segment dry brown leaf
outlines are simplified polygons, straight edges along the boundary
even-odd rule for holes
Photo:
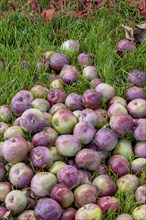
[[[122,25],[122,26],[124,29],[126,37],[128,40],[134,40],[134,35],[133,28],[126,26]]]
[[[6,214],[2,216],[2,219],[5,220],[3,219],[8,220],[9,220],[9,218],[11,211],[8,211],[5,213]]]
[[[45,9],[41,14],[42,17],[46,20],[51,20],[52,19],[55,12],[55,9]]]
[[[136,25],[134,28],[134,37],[135,43],[138,43],[143,41],[146,36],[146,23],[142,23],[144,24]]]

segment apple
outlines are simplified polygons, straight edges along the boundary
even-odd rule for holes
[[[66,65],[61,69],[60,76],[61,80],[66,84],[68,84],[76,82],[78,79],[79,74],[79,70],[74,66],[70,65]]]
[[[95,91],[94,89],[88,89],[86,90],[85,90],[82,96],[82,105],[86,108],[93,109],[93,110],[97,109],[100,105],[101,97],[100,93]]]
[[[85,205],[90,203],[94,203],[96,202],[97,192],[95,188],[95,187],[92,186],[88,184],[82,184],[78,186],[74,191],[74,200],[75,198],[74,202],[75,206],[79,208]]]
[[[50,108],[50,103],[46,100],[42,98],[38,98],[34,99],[34,100],[31,104],[32,108],[38,109],[42,112],[47,112]]]
[[[94,110],[93,110],[89,108],[85,108],[87,109],[83,109],[80,113],[78,119],[78,121],[81,121],[91,123],[95,128],[98,122],[98,118]]]
[[[91,81],[96,78],[98,77],[98,71],[96,67],[94,66],[87,66],[82,70],[82,74],[86,80]]]
[[[81,143],[81,144],[85,145],[90,143],[93,139],[96,131],[92,124],[88,123],[89,122],[85,122],[79,121],[81,122],[78,122],[75,126],[73,130],[73,134]]]
[[[146,158],[146,141],[139,141],[135,144],[134,149],[134,153],[136,157],[139,157]]]
[[[131,215],[127,213],[121,213],[123,214],[119,214],[116,218],[115,220],[134,220],[132,216],[133,215]]]
[[[65,209],[64,210],[60,219],[61,220],[75,220],[75,216],[77,211],[75,208],[71,207]]]
[[[115,114],[117,115],[113,115],[110,117],[110,121],[109,123],[111,128],[115,131],[120,134],[123,134],[127,132],[132,131],[132,130],[134,126],[134,122],[132,117],[128,114]]]
[[[97,170],[97,169],[101,162],[100,156],[99,156],[98,152],[90,149],[83,149],[81,150],[77,153],[75,157],[75,161],[77,165],[79,168],[83,168],[89,170],[89,171],[93,171]]]
[[[113,151],[113,155],[121,155],[128,159],[129,160],[134,156],[133,152],[132,145],[131,141],[123,138],[124,139],[118,139],[118,140],[117,144]]]
[[[5,131],[9,128],[9,125],[4,122],[0,122],[0,135],[3,135]]]
[[[92,185],[96,188],[98,196],[100,197],[105,196],[111,196],[115,195],[117,188],[116,183],[107,175],[100,175],[98,176],[94,179],[93,180]]]
[[[98,168],[97,173],[98,171],[98,175],[106,175],[107,173],[107,169],[106,165],[101,164]]]
[[[2,153],[2,148],[3,142],[0,142],[0,163],[3,163],[4,165],[4,159]]]
[[[53,115],[59,110],[63,109],[67,109],[67,106],[65,104],[61,103],[57,103],[53,105],[52,104],[52,108],[51,106],[49,113],[50,112],[51,115]]]
[[[47,147],[43,146],[38,146],[34,148],[33,148],[30,153],[29,158],[34,167],[38,169],[41,168],[49,168],[53,163],[53,155],[52,153]]]
[[[55,145],[59,154],[63,156],[67,156],[69,157],[74,156],[76,155],[78,151],[80,151],[82,146],[81,145],[80,141],[76,136],[69,134],[71,135],[67,134],[64,134],[66,135],[61,135],[58,137],[57,138],[55,142]]]
[[[58,134],[56,130],[54,128],[50,127],[46,127],[41,131],[45,134],[46,134],[51,141],[50,146],[54,145],[56,140],[58,136]]]
[[[131,116],[135,118],[142,118],[146,117],[146,100],[145,100],[141,98],[136,98],[134,99],[128,103],[127,108],[128,111]]]
[[[14,114],[17,116],[21,116],[25,110],[29,109],[30,107],[31,109],[31,102],[24,96],[20,94],[16,94],[12,99],[11,102],[10,107],[11,105],[11,110],[13,113]]]
[[[144,205],[140,205],[135,208],[132,212],[132,216],[134,219],[135,220],[145,220],[146,218],[146,204],[142,204]]]
[[[65,104],[69,110],[73,111],[78,110],[83,110],[84,108],[82,104],[82,95],[80,95],[76,93],[72,92],[73,93],[68,94],[67,98],[66,96]]]
[[[68,165],[64,162],[62,161],[57,161],[53,162],[53,163],[49,168],[49,172],[56,175],[58,173],[59,169],[63,167],[64,165]]]
[[[134,99],[138,99],[136,98],[140,99],[138,98],[142,99],[145,99],[146,101],[146,92],[142,89],[144,88],[140,88],[136,86],[134,86],[129,88],[128,88],[125,93],[125,98],[128,102],[133,100]]]
[[[111,99],[111,98],[115,96],[115,89],[110,84],[104,83],[100,83],[100,84],[96,86],[95,90],[99,93],[101,94],[101,99],[107,101]]]
[[[97,86],[98,85],[101,83],[104,83],[103,79],[97,78],[93,78],[95,79],[92,79],[90,83],[90,87],[91,89],[95,89]]]
[[[131,163],[131,168],[133,173],[141,173],[142,169],[146,168],[146,158],[138,158],[134,159]]]
[[[76,188],[80,183],[80,179],[78,173],[78,171],[74,166],[70,165],[65,165],[59,169],[57,173],[57,177],[58,181],[63,183],[67,185],[70,189]]]
[[[127,103],[125,99],[119,96],[116,96],[112,97],[108,102],[108,106],[107,104],[108,108],[113,104],[120,104],[124,106],[125,108],[127,105]]]
[[[26,156],[29,150],[28,142],[22,137],[18,136],[10,138],[8,140],[4,141],[3,145],[2,146],[2,154],[5,160],[10,163],[14,164],[23,161]]]
[[[48,112],[43,112],[44,120],[44,127],[52,126],[52,115]]]
[[[26,210],[20,213],[18,217],[17,216],[17,220],[26,220],[24,219],[31,220],[37,220],[34,214],[34,210],[28,210],[30,209]]]
[[[7,209],[11,211],[15,214],[18,214],[24,210],[25,210],[26,206],[27,208],[27,202],[28,204],[27,198],[22,191],[18,190],[12,190],[12,191],[8,193],[5,199],[5,205]]]
[[[64,103],[67,95],[65,91],[66,90],[64,90],[60,88],[56,88],[49,90],[46,97],[46,100],[53,105],[57,103]]]
[[[8,214],[6,213],[9,213],[8,209],[7,209],[4,207],[0,207],[0,217],[2,220],[4,216]]]
[[[126,108],[121,104],[117,103],[110,105],[110,107],[108,109],[108,116],[111,117],[112,115],[119,114],[128,114],[128,112]]]
[[[70,64],[70,60],[69,59],[65,54],[58,52],[55,53],[50,56],[50,65],[51,69],[55,71],[56,72],[60,72],[64,65],[69,64]]]
[[[146,73],[141,71],[137,69],[134,69],[128,73],[127,78],[127,82],[136,86],[140,86],[144,84],[146,81]]]
[[[5,140],[6,140],[13,137],[17,136],[24,137],[25,139],[25,134],[23,130],[20,126],[10,126],[10,127],[6,129],[3,135],[4,139]]]
[[[78,169],[78,172],[80,180],[80,185],[83,184],[90,184],[91,186],[91,173],[89,171],[82,169]]]
[[[7,123],[11,122],[12,118],[12,112],[10,106],[5,104],[6,105],[1,105],[0,108],[0,121],[3,122]]]
[[[12,191],[12,184],[9,182],[0,182],[0,202],[4,202],[6,197],[8,193]]]
[[[35,97],[33,98],[46,98],[47,92],[48,94],[48,89],[45,87],[41,85],[34,85],[36,86],[32,87],[30,91],[33,96]]]
[[[107,213],[110,209],[111,210],[116,213],[120,210],[120,206],[121,206],[119,199],[113,196],[102,196],[100,199],[99,197],[96,203],[101,209],[102,209],[103,213]]]
[[[73,113],[78,120],[79,117],[79,113],[80,115],[81,110],[77,110],[73,111]]]
[[[135,44],[134,44],[133,40],[130,40],[126,38],[125,38],[121,40],[120,40],[117,45],[116,48],[116,49],[119,53],[119,54],[126,51],[132,51],[130,50],[134,49]]]
[[[95,112],[97,116],[97,122],[96,127],[97,129],[102,128],[104,125],[108,124],[109,120],[109,118],[107,110],[98,108],[99,109],[95,109]]]
[[[44,131],[41,131],[37,133],[32,136],[32,143],[35,147],[40,146],[44,146],[48,148],[50,147],[51,143],[51,137],[43,132]]]
[[[71,39],[64,41],[61,46],[60,48],[63,50],[67,51],[72,52],[78,53],[80,49],[80,45],[78,41],[74,39]]]
[[[53,174],[49,172],[39,172],[35,174],[32,179],[30,185],[31,190],[35,196],[39,197],[43,197],[48,196],[52,188],[57,182],[56,176]]]
[[[36,219],[47,220],[59,220],[61,216],[62,213],[62,209],[58,202],[53,199],[46,197],[39,199],[36,206],[34,210],[35,217]]]
[[[117,132],[109,128],[100,128],[96,133],[94,139],[95,144],[97,145],[100,150],[106,151],[110,151],[114,149],[117,144],[118,140],[118,134],[116,133]]]
[[[139,185],[139,178],[132,174],[128,174],[124,175],[117,180],[117,184],[118,190],[125,194],[129,194],[134,193],[134,192]]]
[[[64,159],[64,157],[58,153],[57,148],[54,146],[53,146],[49,148],[53,155],[53,159],[54,163],[56,161],[63,161]]]
[[[137,121],[133,130],[133,136],[136,140],[141,141],[146,141],[146,119],[144,118],[142,118],[138,120]]]
[[[15,126],[20,126],[20,122],[21,116],[19,117],[17,117],[14,121],[12,125]]]
[[[0,162],[0,181],[2,181],[6,173],[6,169],[3,163]]]
[[[119,177],[129,173],[130,171],[130,165],[127,159],[125,159],[127,158],[121,155],[115,155],[111,157],[110,158],[108,162],[109,167],[112,171],[115,174],[119,176]]]
[[[13,165],[10,169],[9,174],[9,179],[12,184],[16,187],[20,189],[21,189],[29,185],[33,176],[34,176],[34,172],[33,171],[29,166],[24,163],[20,162],[22,163],[17,163]]]
[[[146,184],[140,186],[136,189],[135,194],[135,199],[136,201],[141,203],[146,204]]]
[[[83,52],[79,54],[78,54],[77,58],[78,64],[82,66],[83,67],[90,66],[91,65],[92,67],[93,63],[94,55],[91,53]]]
[[[104,218],[103,219],[103,214],[101,208],[97,205],[92,203],[88,203],[90,204],[87,204],[83,206],[78,209],[75,216],[75,220],[84,220],[82,219],[87,220],[92,219],[99,220],[103,220]]]
[[[64,89],[64,84],[62,80],[63,79],[54,79],[50,84],[50,88],[52,89],[57,88]]]
[[[52,51],[46,51],[41,54],[42,59],[47,60],[49,60],[51,55],[55,52]]]
[[[50,194],[50,198],[51,198],[58,202],[62,208],[66,208],[72,205],[72,204],[74,200],[74,196],[73,192],[69,189],[67,185],[63,183],[59,183],[54,186],[53,187],[51,190]]]
[[[56,130],[58,133],[63,134],[69,134],[73,132],[74,125],[75,126],[77,123],[77,119],[71,111],[67,109],[62,109],[58,111],[53,115],[52,120],[52,125]]]

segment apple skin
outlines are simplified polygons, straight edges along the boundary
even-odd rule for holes
[[[14,114],[17,116],[21,116],[25,110],[29,109],[30,107],[31,109],[31,103],[25,96],[18,94],[16,94],[12,99],[10,105],[11,106],[11,110],[13,113]]]
[[[0,182],[0,202],[4,202],[6,197],[8,193],[12,191],[12,184],[9,182]]]
[[[135,189],[139,186],[139,178],[132,174],[128,174],[124,175],[117,180],[117,184],[118,190],[119,190],[123,193],[125,194],[129,194],[134,193]]]
[[[146,141],[139,141],[135,144],[134,149],[134,153],[136,157],[139,157],[146,158]]]
[[[101,94],[101,99],[107,101],[111,99],[111,98],[115,96],[115,90],[110,84],[104,83],[100,83],[100,84],[96,86],[95,90],[99,93]]]
[[[121,204],[120,206],[120,202],[119,199],[113,196],[104,196],[100,198],[99,197],[96,203],[96,204],[102,209],[103,213],[107,213],[110,209],[111,210],[116,213],[117,212],[119,211]]]
[[[141,141],[146,141],[146,118],[142,118],[138,120],[137,121],[135,124],[135,126],[133,130],[133,135],[136,140]]]
[[[112,115],[119,114],[128,114],[128,112],[126,108],[121,104],[117,103],[110,105],[110,107],[108,109],[108,116],[111,117]]]
[[[101,175],[97,176],[94,180],[93,178],[92,186],[94,186],[97,190],[98,195],[99,197],[106,196],[111,196],[115,195],[117,188],[116,183],[107,175]]]
[[[54,146],[53,146],[49,148],[53,155],[53,160],[54,162],[59,161],[63,161],[64,159],[64,157],[58,153],[57,148]]]
[[[108,109],[111,105],[116,104],[120,104],[124,106],[125,108],[127,105],[127,103],[125,99],[119,96],[115,96],[113,97],[109,100],[107,105],[108,107]]]
[[[87,122],[81,122],[83,121],[79,122],[75,125],[73,132],[73,134],[81,143],[81,144],[85,145],[90,143],[93,139],[95,135],[96,130],[95,129],[91,124]]]
[[[113,151],[113,155],[121,155],[128,159],[129,160],[134,156],[133,152],[132,145],[131,141],[123,138],[124,139],[118,139],[118,142],[116,146]]]
[[[80,151],[82,146],[81,145],[80,141],[76,136],[69,134],[71,135],[67,134],[65,135],[61,135],[58,137],[57,138],[55,142],[55,145],[59,154],[63,156],[67,156],[69,157],[74,156],[76,155],[78,151]]]
[[[146,184],[140,186],[136,189],[135,194],[135,199],[138,203],[139,202],[143,204],[146,204]]]
[[[146,117],[146,100],[145,100],[141,98],[136,98],[134,99],[128,103],[127,108],[129,114],[134,118],[142,118]]]
[[[16,187],[20,189],[21,189],[29,185],[33,176],[34,176],[34,172],[33,171],[29,166],[24,163],[20,162],[22,163],[17,163],[12,166],[9,172],[9,179],[12,184]]]
[[[62,80],[60,79],[54,79],[50,84],[50,88],[52,89],[57,88],[64,89],[64,84]]]
[[[79,208],[85,205],[90,203],[94,203],[96,202],[97,192],[95,188],[95,187],[92,186],[88,184],[81,184],[83,185],[79,185],[74,191],[74,202],[75,206]]]
[[[36,133],[40,131],[44,128],[45,122],[43,114],[40,110],[31,108],[27,110],[22,114],[20,121],[20,124],[21,126],[26,132],[31,133]]]
[[[6,140],[13,137],[18,136],[24,137],[25,139],[25,134],[23,130],[20,126],[12,126],[10,127],[5,131],[3,136],[4,138],[4,140]]]
[[[95,113],[96,113],[98,119],[97,120],[96,128],[98,129],[103,127],[104,125],[108,124],[109,118],[107,111],[108,110],[97,108],[99,109],[95,109]]]
[[[93,219],[98,220],[103,220],[104,218],[103,219],[103,214],[101,209],[98,205],[91,203],[85,205],[84,206],[79,208],[76,213],[75,218],[75,220],[89,220]]]
[[[48,196],[52,188],[57,182],[56,176],[54,174],[47,172],[39,172],[35,174],[32,179],[30,185],[31,190],[35,196],[39,197],[43,197]]]
[[[23,89],[24,90],[20,90],[14,95],[20,97],[21,96],[27,99],[29,103],[30,102],[31,103],[34,99],[34,98],[30,91]]]
[[[78,79],[79,74],[79,70],[74,66],[70,65],[65,65],[62,69],[60,73],[60,77],[62,81],[66,84],[68,84],[76,82]]]
[[[3,135],[5,131],[9,128],[9,125],[4,122],[0,122],[0,135]]]
[[[101,150],[106,151],[110,151],[114,149],[117,144],[118,140],[118,134],[116,133],[117,132],[109,128],[100,128],[96,133],[94,139],[95,144],[96,144],[100,151]]]
[[[83,109],[79,114],[78,121],[80,122],[81,121],[91,123],[95,128],[98,122],[98,118],[94,110],[87,108],[85,109]]]
[[[127,213],[121,213],[123,214],[119,214],[116,218],[115,220],[134,220],[132,216],[133,215],[131,215]]]
[[[100,105],[101,97],[100,93],[96,91],[93,89],[88,89],[86,90],[85,90],[82,96],[82,105],[86,108],[93,109],[93,110],[97,109]]]
[[[58,111],[53,115],[52,120],[52,126],[55,128],[58,133],[63,134],[69,134],[73,132],[73,129],[74,127],[77,123],[77,119],[72,112],[67,109],[62,109]]]
[[[127,132],[132,131],[132,130],[134,126],[134,122],[132,117],[128,114],[115,114],[117,115],[113,115],[110,117],[110,121],[109,123],[111,128],[115,131],[120,134],[123,134]]]
[[[57,175],[57,173],[61,167],[62,168],[64,165],[68,165],[64,162],[62,161],[57,161],[53,162],[54,163],[50,166],[49,171],[51,173]]]
[[[90,83],[90,87],[91,89],[95,89],[97,86],[98,85],[101,83],[104,83],[103,79],[97,78],[93,79],[92,79]]]
[[[130,165],[128,161],[124,156],[120,155],[115,155],[111,157],[110,158],[108,162],[108,164],[113,173],[119,176],[119,177],[129,173],[130,171]]]
[[[132,212],[132,216],[134,220],[145,220],[146,218],[146,204],[142,204],[144,205],[137,206]]]
[[[101,159],[98,152],[90,149],[85,149],[85,148],[81,150],[76,154],[75,159],[75,161],[77,165],[79,168],[83,168],[88,170],[91,171],[95,171],[97,169],[101,162]]]
[[[38,146],[34,148],[31,151],[29,156],[30,160],[35,168],[39,169],[42,168],[49,168],[53,163],[53,155],[52,153],[47,147],[43,146]]]
[[[107,167],[106,166],[101,164],[98,168],[98,170],[97,170],[99,175],[106,175],[107,173]]]
[[[52,108],[51,106],[49,113],[50,112],[51,115],[53,115],[59,110],[63,109],[67,109],[67,106],[65,104],[61,103],[57,103],[53,105],[52,104]]]
[[[64,90],[60,88],[56,88],[49,90],[46,97],[46,100],[53,105],[57,103],[64,103],[67,95],[65,91],[66,90]]]
[[[28,202],[27,199],[27,198],[22,191],[18,190],[14,190],[10,192],[9,192],[6,197],[5,200],[5,205],[7,209],[11,211],[15,214],[18,214],[24,210],[25,210],[26,207]]]
[[[71,207],[67,208],[63,211],[61,218],[59,219],[61,220],[75,220],[75,216],[77,211],[75,208]]]
[[[89,171],[82,169],[78,169],[78,172],[80,180],[80,185],[83,184],[90,184],[91,186],[91,173]]]
[[[20,213],[18,217],[17,216],[17,220],[26,220],[24,219],[31,220],[38,220],[35,218],[34,211],[35,210],[28,210],[30,209],[26,210]]]
[[[51,190],[50,194],[50,198],[51,198],[58,202],[62,208],[66,208],[72,205],[72,204],[74,200],[74,196],[73,192],[69,189],[67,185],[63,183],[59,183],[54,186],[53,187]]]
[[[20,121],[21,117],[17,117],[14,121],[12,125],[15,126],[20,126]]]
[[[54,145],[56,140],[58,136],[58,132],[52,127],[45,127],[42,131],[43,133],[47,135],[50,140],[51,138],[51,141],[50,146]]]
[[[78,171],[74,166],[70,165],[65,165],[59,169],[57,173],[57,176],[58,182],[61,182],[65,184],[71,189],[76,188],[80,183],[80,179],[78,173]]]
[[[47,92],[48,94],[48,89],[41,85],[34,85],[36,86],[32,87],[30,91],[31,93],[34,97],[35,98],[46,98]]]
[[[1,105],[0,108],[0,120],[1,122],[10,123],[12,119],[12,112],[10,106],[5,104],[6,105]]]
[[[82,104],[82,95],[78,94],[74,92],[73,92],[69,94],[68,94],[65,101],[65,104],[69,110],[73,111],[78,110],[83,110],[84,108]]]
[[[39,132],[33,135],[32,139],[32,143],[35,147],[40,146],[44,146],[48,148],[50,147],[51,143],[51,137],[43,132],[41,132],[43,131]]]
[[[31,104],[32,108],[38,109],[42,112],[47,112],[50,108],[50,103],[46,100],[42,98],[38,98],[34,99],[34,100]]]
[[[5,160],[10,163],[14,164],[23,161],[26,156],[29,150],[28,142],[22,137],[18,136],[10,138],[8,140],[4,141],[3,145],[2,146],[2,154]]]
[[[53,199],[46,197],[39,199],[36,206],[34,210],[34,212],[36,219],[47,220],[51,219],[54,220],[59,220],[61,216],[62,212],[62,209],[58,202]]]
[[[44,128],[50,126],[52,126],[52,115],[48,112],[43,112],[44,122]]]
[[[75,54],[79,52],[80,50],[80,45],[78,41],[73,39],[69,39],[69,40],[64,41],[61,46],[60,49],[64,51],[68,51],[74,53],[72,54],[76,53]]]
[[[144,169],[145,168],[146,170],[146,158],[137,158],[133,160],[131,164],[131,168],[133,173],[141,173],[142,169]]]
[[[6,169],[3,163],[0,162],[0,181],[2,181],[6,173]]]
[[[91,81],[96,78],[98,77],[98,71],[96,67],[94,66],[86,66],[82,71],[82,75],[84,76],[86,80]]]
[[[143,85],[146,81],[146,73],[141,71],[137,69],[134,69],[128,73],[127,78],[127,82],[131,84],[131,83],[135,86],[139,86]]]
[[[3,217],[8,211],[9,213],[8,209],[7,209],[4,207],[0,207],[0,218],[3,219]]]
[[[70,64],[70,61],[68,57],[62,53],[58,52],[53,54],[50,56],[50,65],[51,69],[58,73],[59,72],[61,71],[64,65],[69,64]]]
[[[5,163],[4,160],[2,153],[2,148],[3,142],[0,142],[0,164],[4,163],[3,164]],[[1,172],[0,171],[0,173],[1,173]],[[0,179],[1,179],[1,178],[0,177]]]
[[[133,100],[134,99],[140,98],[146,100],[146,92],[141,88],[134,86],[135,87],[130,87],[130,88],[126,90],[125,94],[125,98],[128,102]]]
[[[83,52],[79,54],[78,54],[77,58],[78,64],[82,66],[83,67],[90,66],[91,65],[92,67],[93,63],[94,55],[91,53],[87,53]]]

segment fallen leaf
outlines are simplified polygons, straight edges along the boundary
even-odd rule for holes
[[[146,23],[142,23],[144,24],[136,25],[134,28],[134,37],[135,43],[138,43],[143,41],[146,36]]]
[[[128,40],[134,40],[134,35],[133,28],[126,26],[122,25],[122,26],[124,29],[126,37]]]

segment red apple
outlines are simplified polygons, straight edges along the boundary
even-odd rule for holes
[[[106,213],[110,210],[112,210],[114,212],[118,212],[120,208],[121,205],[119,199],[113,196],[104,196],[100,198],[99,198],[96,203],[102,210],[105,214]]]

